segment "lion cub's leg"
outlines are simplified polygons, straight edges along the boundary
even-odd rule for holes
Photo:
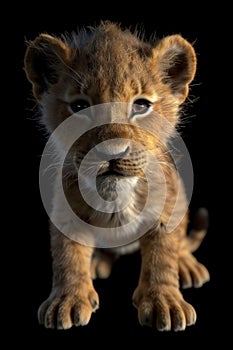
[[[110,276],[113,264],[116,259],[116,254],[108,250],[104,249],[96,249],[94,252],[92,259],[91,266],[91,275],[93,279],[98,278],[107,278]]]
[[[98,296],[93,286],[90,271],[90,266],[93,249],[89,247],[83,246],[69,239],[52,226],[51,231],[51,245],[53,261],[53,284],[51,293],[48,299],[42,303],[38,312],[39,322],[49,328],[68,329],[73,325],[77,326],[81,325],[85,325],[89,322],[92,312],[98,308]]]
[[[158,330],[170,330],[172,327],[175,331],[184,330],[186,326],[194,324],[196,320],[196,313],[193,307],[184,300],[179,288],[179,266],[178,268],[180,228],[179,227],[171,233],[167,234],[162,226],[157,231],[151,232],[141,238],[141,249],[142,261],[140,277],[138,286],[135,291],[133,297],[133,303],[138,309],[139,324],[152,326],[155,325]]]

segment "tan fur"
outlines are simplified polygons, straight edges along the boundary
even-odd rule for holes
[[[74,212],[83,220],[95,226],[109,228],[127,223],[141,211],[145,204],[148,184],[143,175],[143,171],[151,166],[147,155],[155,155],[162,167],[167,190],[162,213],[156,216],[161,190],[159,175],[156,171],[151,175],[154,183],[151,190],[156,201],[145,214],[144,221],[149,220],[155,216],[157,221],[140,240],[142,263],[139,283],[133,295],[133,303],[137,307],[140,324],[154,325],[160,330],[182,330],[196,322],[196,314],[194,308],[184,300],[179,288],[179,284],[184,287],[200,286],[210,278],[205,267],[198,262],[191,253],[201,241],[197,236],[202,231],[202,240],[207,229],[199,227],[188,239],[186,235],[188,216],[184,216],[179,225],[170,233],[166,232],[172,215],[179,189],[179,180],[166,146],[167,142],[173,135],[179,120],[179,108],[188,95],[189,85],[194,78],[196,67],[196,56],[193,48],[180,34],[166,37],[154,45],[142,41],[136,36],[114,24],[107,22],[91,29],[91,34],[83,33],[73,36],[72,40],[56,38],[46,34],[42,34],[29,44],[25,57],[25,69],[27,77],[32,84],[34,95],[43,109],[43,121],[48,131],[52,132],[63,121],[71,115],[70,104],[74,99],[85,94],[94,105],[112,102],[121,102],[132,104],[138,97],[153,101],[153,113],[164,118],[153,118],[149,115],[129,122],[127,110],[121,109],[121,123],[114,123],[114,118],[108,124],[95,127],[83,136],[72,146],[68,156],[75,160],[75,164],[71,163],[63,168],[65,194]],[[98,296],[92,284],[92,278],[109,276],[112,264],[117,256],[131,251],[139,246],[139,241],[129,245],[107,250],[98,250],[79,244],[68,238],[51,225],[51,243],[53,262],[53,287],[50,296],[39,308],[39,321],[48,328],[68,329],[73,325],[84,325],[88,323],[92,312],[98,308]],[[127,155],[114,161],[112,169],[123,175],[119,177],[100,177],[97,186],[104,200],[114,200],[114,181],[120,183],[127,195],[132,194],[132,204],[113,215],[95,210],[88,205],[82,197],[77,182],[74,166],[78,167],[86,153],[100,142],[120,138],[119,149],[131,149]],[[54,217],[69,224],[71,220],[60,195],[61,188],[57,186],[54,195]],[[142,222],[132,227],[131,234],[135,231],[140,233],[144,223]],[[180,210],[186,205],[186,198],[182,197],[178,206]],[[109,164],[105,163],[99,172],[104,174],[108,170]],[[65,139],[58,141],[57,149],[61,146]]]

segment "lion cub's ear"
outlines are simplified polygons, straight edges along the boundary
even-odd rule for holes
[[[69,61],[70,53],[70,49],[66,46],[64,42],[57,38],[46,34],[42,34],[35,39],[36,40],[30,42],[25,54],[24,63],[26,73],[28,80],[32,83],[33,87],[33,92],[36,99],[40,100],[43,92],[47,91],[50,86],[57,83]]]
[[[162,39],[159,43],[153,50],[153,57],[154,63],[157,67],[159,71],[159,75],[162,76],[162,82],[169,85],[172,93],[177,99],[180,105],[184,101],[188,94],[188,87],[190,83],[193,79],[196,71],[196,55],[194,50],[191,44],[179,35],[172,35],[166,37]]]

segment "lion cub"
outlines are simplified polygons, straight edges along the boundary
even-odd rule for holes
[[[194,308],[184,300],[179,287],[199,287],[210,278],[206,268],[196,260],[192,253],[200,244],[206,232],[207,224],[207,212],[202,208],[197,215],[198,225],[186,236],[188,220],[188,203],[174,158],[169,149],[179,121],[180,107],[186,98],[196,70],[196,56],[192,45],[179,35],[168,36],[155,43],[144,42],[135,34],[111,22],[102,22],[99,26],[58,38],[44,33],[28,44],[25,59],[25,69],[28,80],[32,83],[34,96],[41,108],[42,120],[53,140],[56,156],[61,165],[59,175],[55,178],[51,224],[51,247],[53,262],[53,284],[50,296],[41,305],[38,312],[39,322],[48,328],[66,329],[89,323],[92,312],[98,309],[99,303],[98,295],[93,286],[93,279],[97,277],[105,278],[109,276],[112,264],[119,255],[141,249],[141,271],[138,284],[133,295],[133,304],[138,310],[138,317],[141,325],[155,326],[159,330],[183,330],[197,321]]]

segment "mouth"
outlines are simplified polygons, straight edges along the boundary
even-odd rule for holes
[[[123,177],[126,176],[119,171],[114,169],[113,169],[100,169],[98,173],[97,172],[97,177]]]
[[[133,177],[137,176],[137,177],[141,176],[141,169],[136,166],[135,165],[128,162],[124,164],[125,163],[119,162],[118,160],[116,161],[109,161],[103,164],[102,165],[100,169],[98,170],[97,177],[108,177],[117,179],[118,178],[126,178]]]

